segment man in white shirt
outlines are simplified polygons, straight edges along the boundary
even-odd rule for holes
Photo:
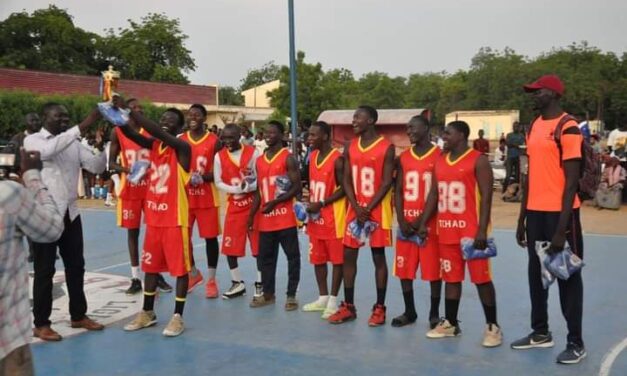
[[[101,116],[96,108],[80,125],[69,128],[69,114],[65,107],[57,103],[48,103],[43,106],[42,117],[43,128],[38,132],[27,137],[24,141],[24,148],[28,150],[39,151],[43,162],[42,179],[56,203],[58,210],[64,218],[64,230],[58,241],[47,243],[34,242],[34,273],[33,304],[34,326],[33,335],[47,341],[61,341],[61,336],[50,327],[51,321],[53,277],[55,273],[55,259],[57,247],[63,260],[69,297],[69,308],[72,327],[90,330],[102,330],[103,326],[87,317],[87,303],[83,289],[84,277],[84,267],[82,227],[77,204],[79,170],[82,168],[95,174],[103,173],[106,166],[106,153],[97,154],[80,143],[79,138]],[[95,145],[102,149],[102,139]]]
[[[627,123],[623,119],[623,123],[609,133],[607,142],[607,146],[611,149],[611,156],[619,158],[620,161],[623,162],[627,161]]]
[[[245,256],[246,237],[250,240],[251,252],[256,258],[258,247],[258,231],[248,231],[246,220],[253,201],[253,193],[257,188],[257,183],[255,179],[255,163],[260,154],[253,146],[240,144],[240,128],[234,124],[227,124],[223,129],[220,139],[224,147],[218,152],[214,161],[213,174],[216,187],[227,194],[228,203],[226,211],[222,242],[222,253],[227,256],[232,282],[232,286],[222,295],[224,299],[231,299],[245,294],[246,290],[238,266],[238,257]],[[258,264],[255,286],[255,295],[261,295],[262,290],[260,269]]]

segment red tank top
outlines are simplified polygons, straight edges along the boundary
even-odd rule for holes
[[[180,138],[190,144],[191,148],[190,173],[194,172],[198,172],[202,175],[213,171],[213,165],[218,139],[215,134],[208,132],[200,139],[196,141],[192,139],[189,131],[182,134]],[[193,187],[188,182],[187,191],[190,208],[207,208],[219,206],[217,189],[214,183],[204,182],[201,185]]]
[[[310,202],[317,202],[325,200],[340,188],[336,182],[335,166],[336,160],[341,157],[341,153],[334,147],[329,153],[319,164],[318,162],[319,150],[314,150],[310,156],[309,172],[310,186]],[[321,239],[326,239],[343,238],[345,227],[346,201],[345,197],[322,208],[318,219],[310,221],[307,226],[307,233],[311,236]]]
[[[478,227],[479,191],[475,175],[475,167],[478,159],[482,154],[474,149],[470,149],[452,163],[449,152],[441,156],[436,163],[435,174],[438,184],[438,205],[437,224],[439,243],[444,244],[459,244],[462,237],[475,238]]]
[[[175,150],[163,144],[161,141],[154,140],[151,155],[150,183],[144,206],[146,224],[151,226],[162,227],[178,227],[176,226],[188,227],[188,201],[185,186],[189,177],[189,173],[184,170],[179,163]]]
[[[221,180],[227,184],[232,185],[240,185],[245,171],[250,165],[251,159],[254,157],[255,147],[247,145],[242,145],[240,160],[238,164],[232,157],[227,148],[221,149],[218,153],[221,169]],[[234,213],[236,212],[249,211],[253,200],[253,192],[242,194],[227,194],[227,200],[228,204],[227,208],[227,212]]]
[[[114,128],[120,147],[120,163],[124,168],[130,168],[135,161],[141,160],[150,161],[150,150],[142,147],[138,145],[126,136],[124,134],[118,126]],[[147,173],[136,185],[127,180],[127,173],[121,173],[121,190],[119,197],[126,200],[137,200],[145,198],[149,183],[149,178]],[[142,127],[139,133],[142,134],[146,134]]]
[[[350,164],[354,191],[357,202],[360,206],[366,206],[371,200],[382,183],[383,177],[383,170],[386,152],[391,144],[384,137],[380,137],[366,148],[362,147],[360,142],[361,138],[353,139],[349,146],[348,158]],[[391,189],[376,207],[371,212],[372,218],[384,229],[391,229],[392,225],[392,207],[391,203],[392,195]]]
[[[269,160],[266,152],[257,159],[256,163],[258,187],[261,198],[261,204],[259,210],[261,211],[266,203],[274,199],[275,195],[275,181],[277,177],[287,175],[287,159],[290,154],[288,148],[283,148]],[[261,214],[259,218],[259,230],[264,232],[269,231],[275,231],[297,226],[295,215],[293,209],[293,200],[287,200],[275,206],[273,211],[268,214]]]
[[[423,211],[432,183],[432,178],[436,163],[440,156],[440,151],[438,147],[434,146],[425,154],[421,157],[416,154],[412,148],[404,151],[400,154],[399,159],[403,174],[403,182],[399,182],[403,187],[403,211],[405,219],[411,222],[417,218]],[[435,218],[431,219],[434,223]]]

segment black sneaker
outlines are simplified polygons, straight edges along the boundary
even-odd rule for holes
[[[585,348],[576,344],[572,343],[568,343],[566,349],[559,354],[556,359],[556,362],[562,364],[577,364],[588,355],[587,354]]]
[[[167,283],[161,274],[158,275],[157,286],[158,288],[161,292],[168,293],[172,292],[173,289],[172,286]]]
[[[246,291],[245,284],[243,281],[232,281],[232,285],[227,291],[222,294],[222,298],[225,299],[230,299],[241,296],[245,295]]]
[[[555,346],[552,338],[551,331],[546,334],[531,333],[527,336],[513,342],[510,345],[512,349],[520,349],[543,348],[549,348]]]
[[[125,291],[126,295],[134,295],[142,292],[142,284],[140,280],[136,278],[131,279],[131,284],[129,288]]]

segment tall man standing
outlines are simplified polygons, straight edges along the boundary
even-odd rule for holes
[[[415,235],[416,231],[412,226],[416,226],[423,211],[430,190],[436,162],[440,156],[440,149],[430,142],[429,122],[426,118],[419,116],[413,116],[407,125],[407,131],[412,147],[400,154],[397,163],[395,193],[395,205],[399,229],[406,238]],[[428,240],[424,247],[419,247],[415,242],[398,239],[396,243],[396,252],[394,264],[394,275],[400,279],[405,307],[404,313],[392,320],[392,326],[399,327],[415,322],[417,315],[414,302],[413,280],[415,279],[418,266],[420,266],[422,280],[429,281],[431,292],[431,305],[429,315],[429,323],[432,330],[439,321],[439,308],[441,297],[440,257],[439,253],[435,217],[428,224]]]
[[[391,202],[394,164],[394,146],[376,132],[375,126],[378,116],[377,110],[369,106],[359,106],[353,116],[353,130],[358,137],[350,142],[345,148],[344,155],[346,160],[343,181],[344,190],[349,203],[346,219],[347,224],[356,219],[360,226],[367,221],[376,222],[377,226],[370,235],[369,241],[374,265],[377,296],[368,325],[379,326],[385,324],[385,300],[388,273],[384,250],[386,246],[391,246],[392,206]],[[344,246],[344,262],[343,273],[345,300],[336,313],[329,318],[329,323],[338,324],[356,319],[356,310],[354,304],[354,285],[357,269],[358,250],[363,244],[353,237],[347,225],[343,242]]]
[[[240,127],[235,124],[227,124],[223,129],[220,138],[221,142],[224,146],[218,153],[214,161],[214,177],[217,188],[227,193],[227,205],[225,216],[221,252],[226,255],[231,275],[232,285],[222,296],[226,300],[246,294],[246,289],[239,270],[238,257],[245,257],[246,241],[248,237],[253,257],[258,259],[259,233],[254,224],[251,231],[247,226],[247,219],[252,206],[254,193],[257,189],[257,180],[247,181],[247,178],[256,176],[255,165],[260,153],[253,146],[240,143],[241,135]],[[257,261],[257,278],[255,284],[255,296],[260,296],[262,292],[261,275],[261,269]]]
[[[217,236],[220,235],[218,193],[214,183],[213,167],[215,155],[220,147],[218,136],[206,130],[204,123],[206,119],[206,108],[200,104],[193,104],[190,108],[188,114],[188,131],[181,135],[181,139],[189,143],[191,147],[191,178],[187,186],[187,191],[189,199],[189,214],[190,236],[193,230],[194,223],[198,221],[198,229],[200,237],[205,239],[208,270],[208,276],[205,288],[205,294],[207,298],[217,298],[219,294],[218,287],[215,277],[219,256],[219,247]],[[192,251],[192,269],[190,273],[189,292],[197,285],[201,283],[203,279],[200,271],[196,268]]]
[[[259,240],[259,259],[262,273],[263,295],[254,297],[250,305],[253,309],[275,303],[275,281],[279,244],[283,249],[288,261],[288,276],[287,297],[284,310],[291,311],[298,309],[298,303],[296,296],[297,289],[300,278],[300,255],[297,232],[297,223],[293,208],[294,197],[301,192],[301,182],[297,161],[287,148],[283,146],[283,135],[285,131],[283,124],[277,121],[270,121],[266,129],[265,137],[268,147],[262,156],[257,159],[256,165],[258,188],[255,194],[252,208],[247,221],[249,230],[253,230],[253,225],[256,213],[261,207],[261,215],[258,220]],[[290,185],[286,192],[276,195],[277,186],[276,181],[278,177],[288,178]]]
[[[310,203],[308,209],[309,214],[318,214],[318,218],[309,221],[306,229],[310,239],[309,250],[309,258],[315,269],[315,274],[319,292],[319,296],[317,300],[304,306],[303,311],[322,311],[322,319],[327,319],[337,311],[337,297],[342,280],[343,266],[343,238],[345,227],[346,201],[342,181],[344,170],[344,159],[341,152],[331,146],[331,127],[325,122],[319,121],[310,126],[308,130],[308,146],[313,150],[310,155],[309,171]],[[327,261],[333,264],[331,291],[330,295],[327,283]]]
[[[486,156],[468,146],[469,125],[462,121],[453,121],[446,126],[444,136],[446,153],[437,161],[430,191],[419,228],[419,234],[423,239],[428,236],[427,224],[437,209],[437,219],[438,245],[441,262],[442,278],[445,282],[445,318],[425,335],[429,338],[455,337],[461,334],[457,316],[462,292],[462,283],[465,278],[466,265],[469,271],[471,282],[475,284],[484,312],[486,323],[482,344],[485,347],[496,347],[502,344],[502,333],[497,321],[497,313],[495,291],[490,272],[490,260],[485,258],[466,260],[462,257],[461,240],[466,237],[474,239],[473,248],[484,250],[487,246],[487,235],[491,213],[493,176],[491,167]]]
[[[521,148],[525,143],[525,137],[520,126],[519,122],[513,122],[513,132],[507,134],[506,139],[507,152],[506,165],[506,176],[503,185],[503,191],[504,193],[511,181],[518,181],[520,173],[520,158]]]
[[[126,291],[126,295],[133,295],[142,292],[142,285],[139,274],[139,237],[141,221],[145,198],[149,184],[149,176],[145,176],[137,183],[130,182],[127,177],[133,164],[139,161],[150,161],[150,149],[141,147],[125,135],[118,126],[111,131],[110,141],[109,164],[112,174],[117,173],[121,175],[121,190],[118,195],[117,210],[117,226],[127,229],[127,242],[131,267],[131,284]],[[127,100],[127,105],[132,111],[143,114],[141,106],[137,99],[132,98]],[[162,292],[172,292],[172,288],[159,273],[158,282],[158,287]],[[128,126],[136,132],[145,135],[145,131],[135,122],[131,119]]]
[[[532,123],[527,139],[527,152],[529,156],[528,178],[525,182],[525,186],[516,235],[519,245],[528,248],[529,263],[528,273],[531,302],[531,326],[534,332],[510,344],[513,349],[546,348],[555,346],[549,329],[547,307],[548,289],[544,289],[542,283],[540,261],[535,249],[537,241],[550,241],[549,253],[553,254],[562,251],[567,240],[573,252],[583,259],[583,243],[579,209],[580,203],[577,193],[582,157],[581,149],[583,138],[575,120],[566,121],[562,127],[559,149],[554,137],[555,128],[566,115],[559,104],[564,91],[564,85],[556,75],[544,75],[533,83],[524,86],[525,92],[530,93],[540,116]],[[577,271],[566,280],[558,279],[560,302],[563,315],[567,322],[568,330],[566,349],[558,355],[557,362],[564,364],[578,363],[587,355],[582,337],[583,285],[581,271]]]
[[[34,242],[34,281],[33,292],[34,336],[47,341],[58,341],[63,338],[51,328],[50,316],[52,309],[52,293],[57,247],[63,260],[69,297],[69,308],[72,328],[84,328],[88,330],[101,330],[105,327],[86,316],[87,304],[83,288],[85,271],[84,267],[82,226],[77,204],[78,197],[77,193],[79,170],[83,168],[95,174],[103,173],[106,166],[106,153],[95,154],[80,143],[79,136],[87,131],[90,125],[100,117],[98,110],[94,109],[81,123],[69,129],[69,115],[65,106],[51,102],[44,105],[42,111],[43,127],[40,131],[25,138],[23,147],[28,150],[39,151],[43,162],[42,177],[56,203],[60,213],[64,216],[64,229],[60,238],[55,242],[45,243]],[[96,145],[102,149],[102,140]]]
[[[134,320],[123,327],[128,331],[134,331],[156,325],[157,319],[154,310],[158,274],[167,271],[176,278],[176,293],[174,313],[163,332],[164,336],[172,337],[180,335],[184,330],[183,314],[188,288],[188,274],[191,268],[191,240],[189,235],[188,200],[185,186],[189,179],[191,148],[188,143],[177,137],[185,123],[185,118],[181,111],[175,108],[169,108],[162,114],[159,125],[139,113],[131,112],[131,118],[155,138],[142,136],[127,125],[121,126],[123,133],[137,144],[151,150],[150,185],[145,199],[146,227],[142,259],[142,269],[145,273],[145,283],[143,307]]]

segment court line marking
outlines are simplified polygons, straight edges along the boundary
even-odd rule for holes
[[[620,342],[611,348],[609,352],[606,354],[602,360],[601,365],[598,376],[610,376],[611,368],[614,362],[620,353],[627,348],[627,337]]]
[[[130,265],[130,261],[129,261],[121,263],[112,265],[111,265],[100,268],[93,270],[93,272],[100,272],[118,267],[128,265]],[[201,246],[205,244],[206,243],[199,243],[197,244],[192,244],[193,248],[196,248]]]

